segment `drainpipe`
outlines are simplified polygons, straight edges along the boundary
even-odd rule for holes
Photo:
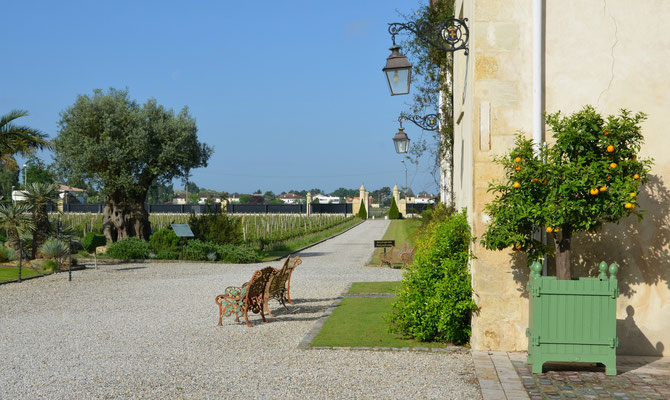
[[[544,64],[545,43],[544,36],[544,14],[545,0],[533,0],[532,7],[533,20],[532,23],[532,47],[533,51],[532,58],[532,79],[533,105],[532,112],[533,116],[532,125],[533,144],[537,152],[544,141],[544,106],[545,90],[543,82],[545,65]],[[539,231],[540,239],[543,243],[547,244],[547,235],[540,227]],[[543,262],[543,276],[547,276],[547,260],[545,255]]]

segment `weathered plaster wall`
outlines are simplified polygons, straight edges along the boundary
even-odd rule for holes
[[[660,0],[634,3],[617,0],[590,1],[567,0],[546,3],[546,111],[574,112],[586,104],[593,104],[602,114],[612,114],[623,108],[649,113],[649,118],[643,126],[646,143],[642,153],[655,159],[652,181],[640,196],[641,205],[648,210],[646,219],[639,224],[633,219],[608,227],[598,236],[583,235],[576,241],[574,262],[583,266],[578,273],[584,275],[601,260],[620,263],[621,293],[617,318],[621,354],[670,354],[664,348],[670,341],[670,186],[670,153],[665,151],[667,141],[665,127],[670,125],[670,80],[665,77],[670,57],[670,27],[663,19],[670,14],[670,2]],[[486,192],[488,182],[501,176],[501,169],[492,162],[492,158],[509,150],[518,131],[531,135],[532,81],[531,61],[532,53],[531,2],[523,0],[459,0],[457,6],[470,21],[471,37],[469,57],[455,56],[454,116],[455,120],[454,179],[457,207],[468,207],[475,236],[481,237],[485,229],[486,217],[482,210],[492,196]],[[526,350],[527,305],[524,286],[527,280],[527,262],[511,252],[487,252],[478,244],[473,248],[477,257],[472,266],[473,282],[481,311],[473,320],[472,346],[476,349]]]

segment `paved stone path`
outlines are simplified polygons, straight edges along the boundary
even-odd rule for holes
[[[473,352],[473,358],[477,375],[484,400],[512,399],[516,400],[563,399],[577,398],[582,399],[613,399],[622,400],[645,399],[670,399],[670,358],[621,356],[617,358],[618,376],[606,376],[603,367],[594,364],[546,363],[543,374],[532,374],[526,365],[526,353],[485,352]]]
[[[218,309],[213,299],[228,285],[238,285],[248,280],[253,271],[266,265],[280,266],[281,262],[244,265],[209,263],[149,263],[110,265],[74,272],[72,282],[67,282],[67,274],[59,274],[0,287],[0,398],[15,399],[182,398],[345,399],[477,399],[481,398],[469,352],[371,351],[338,350],[320,351],[299,349],[298,345],[329,307],[339,299],[344,289],[354,281],[391,281],[401,279],[401,270],[365,266],[373,251],[373,239],[381,239],[389,221],[376,220],[365,223],[335,238],[300,253],[303,262],[292,275],[291,296],[296,304],[286,311],[275,302],[270,304],[274,317],[265,325],[257,314],[250,315],[251,329],[229,317],[218,327]]]

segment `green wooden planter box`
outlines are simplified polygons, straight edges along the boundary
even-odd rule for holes
[[[531,266],[531,275],[527,286],[529,293],[529,327],[526,332],[528,339],[528,364],[532,365],[532,373],[542,373],[542,365],[547,361],[570,362],[599,362],[606,365],[606,375],[616,375],[616,349],[618,345],[618,339],[616,335],[616,303],[619,292],[616,276],[618,267],[613,263],[609,268],[609,278],[607,274],[607,263],[600,262],[600,274],[598,278],[580,278],[576,280],[558,280],[554,277],[540,276],[541,264],[535,261]]]

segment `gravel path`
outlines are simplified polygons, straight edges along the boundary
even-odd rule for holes
[[[481,399],[469,353],[392,352],[333,350],[299,350],[296,346],[351,281],[400,280],[400,270],[364,266],[373,251],[372,241],[382,237],[389,221],[375,220],[302,252],[303,263],[293,274],[291,293],[296,304],[287,312],[273,300],[270,307],[275,315],[267,325],[255,313],[250,316],[253,327],[249,328],[230,317],[218,328],[218,309],[213,299],[228,285],[237,285],[249,279],[253,271],[267,264],[246,265],[157,263],[109,265],[73,273],[73,282],[67,282],[67,273],[0,287],[0,398],[69,398],[299,398],[320,399],[343,398],[410,398]]]

